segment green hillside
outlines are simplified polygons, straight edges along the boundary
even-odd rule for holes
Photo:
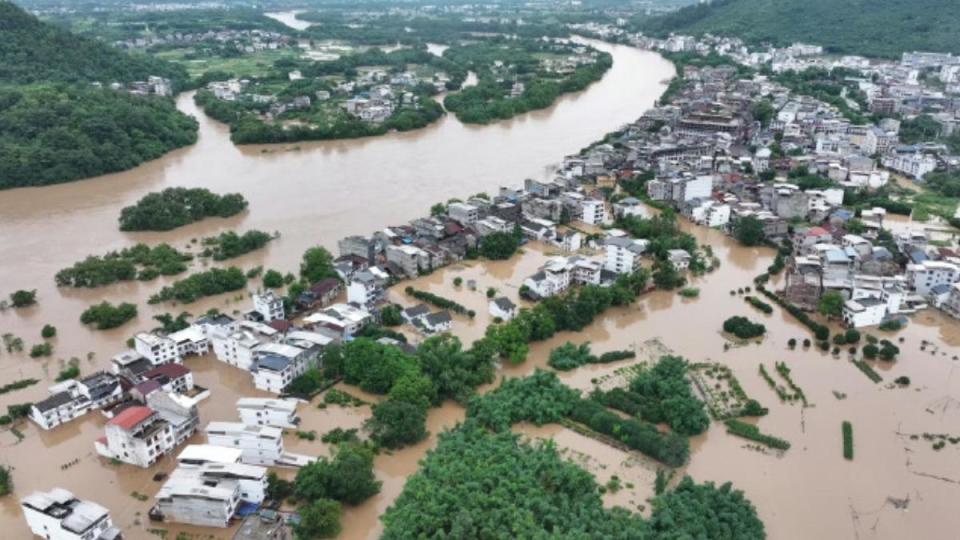
[[[701,34],[706,32],[740,37],[752,43],[768,42],[779,45],[800,41],[822,45],[830,52],[885,57],[898,57],[902,52],[917,50],[960,53],[960,4],[955,0],[718,0],[708,5],[689,6],[671,14],[642,21],[640,30],[656,35],[663,35],[671,32]]]
[[[144,80],[150,75],[163,76],[181,84],[187,80],[187,73],[182,67],[144,55],[131,55],[90,38],[78,36],[56,26],[45,23],[8,1],[0,0],[0,83],[30,83],[42,81],[75,82],[90,82],[97,81],[105,83]]]
[[[172,150],[196,142],[197,121],[177,110],[172,99],[153,96],[136,96],[125,92],[96,88],[91,83],[127,82],[146,79],[150,75],[164,76],[182,84],[187,78],[183,68],[145,56],[132,56],[91,39],[81,37],[40,21],[9,2],[0,1],[0,189],[58,183],[129,169]]]

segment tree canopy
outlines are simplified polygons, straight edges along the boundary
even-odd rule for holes
[[[76,85],[38,83],[26,86],[0,88],[0,189],[51,184],[130,169],[146,161],[154,159],[173,149],[193,144],[196,140],[197,121],[179,112],[170,99],[135,95],[119,91]],[[4,58],[2,53],[3,41],[0,37],[0,59]],[[0,27],[4,24],[0,13]]]
[[[436,449],[429,451],[419,471],[409,478],[401,494],[383,516],[385,540],[443,537],[460,538],[546,538],[573,539],[594,538],[634,540],[707,538],[719,540],[751,540],[765,538],[764,527],[750,501],[728,484],[718,488],[709,482],[700,486],[685,478],[675,490],[657,496],[653,501],[653,513],[649,522],[622,508],[604,509],[597,481],[591,474],[563,458],[553,443],[521,444],[518,436],[507,431],[492,435],[468,418],[466,423],[440,436]]]
[[[772,0],[717,0],[710,3],[700,3],[663,16],[650,18],[641,22],[640,28],[649,33],[664,35],[671,32],[691,34],[709,33],[736,36],[754,44],[765,43],[783,46],[796,42],[813,42],[824,46],[828,52],[840,54],[856,54],[896,58],[903,52],[916,51],[960,52],[960,37],[956,32],[960,17],[953,0],[914,0],[910,2],[895,0],[861,0],[849,2],[837,2],[833,0],[806,0],[799,2]]]
[[[177,187],[147,194],[133,205],[122,208],[119,219],[121,231],[168,231],[210,217],[229,217],[237,214],[246,209],[248,204],[244,197],[238,193],[219,195],[211,192],[205,188],[189,188]]]

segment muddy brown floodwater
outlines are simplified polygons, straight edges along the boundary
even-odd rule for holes
[[[185,309],[197,315],[215,306],[228,313],[248,307],[247,294],[229,294],[182,306],[148,306],[147,297],[172,280],[163,278],[147,283],[124,283],[96,289],[57,289],[53,274],[83,258],[139,243],[167,242],[186,249],[191,240],[233,229],[279,231],[283,237],[261,250],[230,262],[247,269],[257,265],[295,272],[301,253],[312,244],[335,248],[337,239],[350,234],[363,234],[426,214],[432,203],[521,183],[524,177],[547,178],[563,155],[575,152],[640,115],[654,103],[675,71],[660,55],[628,47],[589,42],[613,55],[614,65],[604,78],[583,92],[560,98],[553,107],[487,126],[468,126],[449,116],[423,130],[369,139],[284,145],[234,147],[227,127],[205,117],[194,105],[190,94],[178,97],[178,108],[197,117],[201,127],[198,143],[127,172],[67,184],[0,191],[0,295],[19,289],[37,289],[39,304],[30,308],[0,312],[0,332],[21,336],[27,349],[41,341],[40,328],[49,322],[58,328],[53,358],[38,360],[0,350],[0,383],[34,376],[40,384],[0,396],[0,410],[11,404],[40,400],[68,359],[78,358],[83,373],[108,368],[109,359],[134,332],[154,328],[153,315]],[[15,493],[0,502],[0,529],[14,538],[29,537],[16,501],[33,490],[61,486],[107,506],[129,538],[150,538],[145,515],[159,486],[151,477],[174,466],[168,460],[147,471],[110,464],[94,455],[93,441],[102,434],[104,418],[94,414],[46,433],[27,423],[20,427],[25,437],[21,442],[10,430],[0,431],[0,463],[14,467]],[[250,202],[250,211],[229,219],[213,219],[164,233],[120,233],[116,227],[120,210],[150,192],[176,186],[205,187],[215,192],[241,192]],[[381,531],[378,516],[391,503],[438,433],[462,419],[463,409],[451,404],[430,413],[431,439],[413,448],[376,458],[377,475],[385,482],[381,495],[345,513],[343,538],[374,538]],[[196,371],[198,384],[212,389],[212,397],[201,404],[202,421],[236,419],[233,403],[241,395],[261,395],[250,385],[249,376],[209,358],[193,358],[187,364]],[[103,301],[137,303],[140,317],[120,328],[101,332],[81,327],[78,315],[90,305]],[[322,410],[304,405],[304,422],[321,433],[335,426],[357,427],[369,413],[369,408]],[[328,450],[321,442],[311,443],[287,437],[291,450],[325,456]],[[206,531],[218,538],[229,538],[231,531]],[[149,495],[152,499],[140,502],[132,493]]]

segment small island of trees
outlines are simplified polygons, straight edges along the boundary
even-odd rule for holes
[[[766,333],[766,329],[764,325],[759,323],[755,323],[742,316],[736,316],[728,318],[724,323],[723,328],[724,332],[731,334],[740,339],[750,339],[762,336]]]
[[[119,220],[121,231],[166,231],[210,217],[228,217],[238,214],[247,208],[248,203],[242,195],[236,194],[217,195],[204,188],[168,188],[158,193],[151,193],[143,197],[134,205],[123,208]]]

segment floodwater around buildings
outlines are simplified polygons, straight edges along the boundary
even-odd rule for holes
[[[364,233],[425,214],[432,203],[548,175],[552,164],[643,112],[660,93],[673,68],[657,55],[623,47],[597,45],[614,53],[614,66],[604,79],[583,93],[561,99],[553,108],[489,126],[464,126],[450,116],[425,130],[367,140],[237,148],[230,143],[227,128],[204,118],[184,95],[179,107],[198,116],[202,130],[197,144],[125,173],[65,185],[0,192],[0,281],[5,291],[38,288],[39,306],[0,314],[0,328],[37,344],[43,323],[57,325],[54,360],[36,360],[0,351],[0,378],[5,381],[36,376],[41,384],[0,396],[0,406],[40,399],[65,359],[76,356],[84,373],[103,368],[134,331],[153,328],[152,314],[168,311],[247,308],[247,295],[227,295],[185,306],[147,306],[145,300],[164,280],[84,290],[57,290],[53,283],[54,272],[82,258],[139,242],[169,242],[183,248],[190,240],[230,229],[280,231],[281,239],[233,264],[295,270],[302,250],[315,243],[332,247],[342,235]],[[682,471],[698,481],[733,482],[757,507],[771,538],[952,538],[960,523],[954,508],[960,488],[958,444],[934,451],[924,432],[960,437],[960,381],[954,374],[960,352],[960,326],[931,310],[913,316],[908,327],[894,336],[903,338],[899,361],[875,366],[885,380],[875,385],[842,354],[787,348],[787,340],[808,338],[809,332],[778,307],[770,316],[759,313],[730,291],[748,286],[773,261],[770,249],[742,247],[716,231],[689,227],[701,243],[711,245],[722,265],[715,272],[693,280],[701,296],[687,300],[672,292],[652,292],[630,307],[611,309],[581,333],[564,333],[532,346],[526,364],[499,368],[497,376],[522,376],[545,366],[550,349],[566,341],[591,342],[594,352],[643,347],[652,341],[695,362],[718,362],[730,368],[748,395],[771,409],[758,423],[762,430],[793,443],[785,453],[765,453],[726,433],[720,422],[692,441],[692,462]],[[0,501],[0,527],[13,538],[28,537],[16,500],[31,490],[62,486],[108,507],[129,538],[154,538],[146,513],[159,486],[152,475],[173,469],[169,458],[147,471],[97,458],[92,443],[102,432],[104,418],[94,413],[47,433],[24,423],[22,441],[11,431],[0,432],[0,462],[14,467],[15,494]],[[239,191],[250,201],[249,213],[227,220],[210,220],[166,233],[128,234],[117,232],[118,211],[146,193],[172,186],[204,186],[216,192]],[[446,295],[478,311],[476,322],[455,317],[454,332],[468,343],[480,335],[488,320],[485,290],[490,286],[517,302],[518,285],[548,256],[550,248],[527,246],[513,261],[456,265],[415,280],[414,286]],[[639,455],[616,450],[557,426],[521,426],[515,430],[528,438],[553,437],[566,456],[594,472],[603,484],[615,473],[625,486],[605,496],[606,503],[647,510],[655,464]],[[429,413],[430,438],[417,446],[377,456],[375,467],[383,492],[344,514],[342,539],[371,539],[383,531],[378,517],[392,503],[439,433],[463,419],[463,408],[449,402]],[[201,404],[201,421],[236,419],[233,403],[240,395],[259,395],[245,373],[206,357],[187,359],[199,385],[212,388],[212,396]],[[79,312],[103,299],[138,303],[140,318],[114,331],[98,332],[79,327]],[[335,427],[358,428],[370,413],[369,407],[318,409],[315,403],[302,405],[303,428],[323,433]],[[774,362],[787,362],[810,404],[781,403],[757,372],[762,363],[772,374]],[[726,348],[721,323],[732,314],[763,321],[769,333],[760,343]],[[590,366],[560,375],[566,384],[584,390],[637,359],[612,365]],[[328,456],[324,443],[299,440],[291,434],[285,442],[292,452]],[[853,462],[842,458],[840,423],[853,422],[856,452]],[[163,527],[171,531],[203,532],[204,537],[229,538],[233,531]],[[390,292],[393,299],[407,304],[402,284]],[[912,380],[907,388],[892,384],[902,374]],[[350,388],[350,392],[372,402],[378,399]],[[462,277],[465,284],[454,288],[453,277]]]

